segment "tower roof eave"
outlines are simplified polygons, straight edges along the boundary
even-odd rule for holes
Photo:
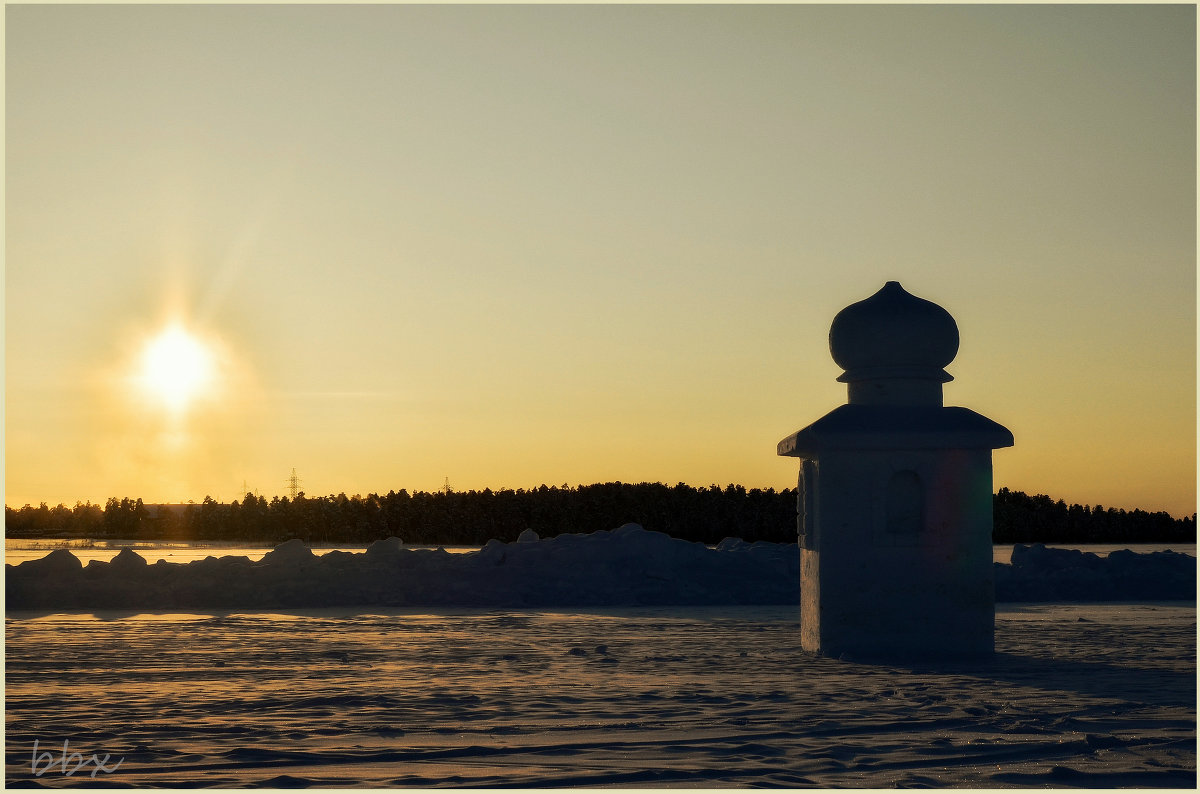
[[[960,407],[846,404],[837,408],[812,424],[780,441],[777,448],[778,455],[801,457],[833,449],[996,449],[1012,446],[1015,438],[1007,428],[971,410]]]

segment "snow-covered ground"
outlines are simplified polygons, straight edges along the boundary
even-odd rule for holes
[[[788,606],[610,608],[557,610],[367,609],[173,614],[53,614],[8,612],[6,624],[6,781],[8,785],[269,786],[802,786],[848,787],[939,786],[1164,786],[1191,788],[1195,783],[1196,629],[1194,604],[1002,605],[997,614],[996,660],[986,663],[921,667],[870,665],[806,656],[800,649],[797,608]],[[85,764],[68,778],[60,767],[66,741],[70,768]],[[114,772],[93,773],[92,754]]]
[[[1195,558],[1179,554],[1114,552],[1107,557],[1035,546],[1014,549],[1012,565],[997,565],[997,595],[1018,600],[1061,601],[1097,593],[1110,604],[1001,605],[996,618],[996,658],[986,663],[915,667],[859,664],[804,655],[798,632],[799,557],[795,545],[725,541],[714,549],[631,526],[612,531],[539,539],[533,534],[463,554],[406,548],[395,538],[358,553],[331,551],[319,556],[295,540],[252,560],[239,556],[151,564],[132,550],[84,565],[66,549],[6,569],[6,782],[10,785],[267,786],[838,786],[1183,786],[1195,783]],[[1186,601],[1131,604],[1149,592]]]

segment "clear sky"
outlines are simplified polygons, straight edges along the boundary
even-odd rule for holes
[[[611,481],[794,487],[796,460],[775,456],[776,442],[846,401],[826,340],[833,314],[894,279],[955,315],[962,340],[945,403],[970,407],[1012,429],[1017,446],[995,453],[995,485],[1087,503],[1192,514],[1196,501],[1196,23],[1194,6],[165,6],[11,5],[6,8],[5,504],[132,498],[154,502],[238,498],[244,483],[266,496],[284,493],[293,466],[309,495],[474,488]]]

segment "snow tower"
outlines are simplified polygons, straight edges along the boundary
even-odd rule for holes
[[[802,646],[811,653],[864,659],[969,658],[991,655],[994,648],[994,581],[992,555],[992,450],[1014,445],[1010,430],[964,407],[943,407],[942,384],[953,379],[944,369],[959,351],[958,326],[946,309],[908,293],[894,280],[870,297],[846,307],[834,317],[828,338],[833,360],[846,371],[837,380],[848,385],[848,402],[778,444],[778,454],[801,458],[797,509],[801,562]]]

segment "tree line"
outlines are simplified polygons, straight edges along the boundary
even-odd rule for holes
[[[1196,542],[1196,515],[1176,519],[1165,511],[1149,512],[1140,509],[1128,510],[1110,507],[1067,504],[1061,499],[1056,501],[1043,494],[1030,496],[1022,492],[1002,488],[993,496],[993,542],[1001,544],[1042,542],[1074,544],[1093,543],[1160,542]]]
[[[110,498],[104,506],[90,504],[5,508],[6,538],[65,537],[192,541],[224,541],[272,545],[295,537],[312,544],[362,544],[396,535],[411,544],[448,545],[481,545],[492,538],[510,542],[528,527],[542,536],[612,529],[630,522],[680,538],[712,544],[730,536],[749,541],[793,542],[796,535],[796,489],[748,489],[739,485],[696,487],[680,484],[614,482],[589,485],[516,489],[422,492],[390,491],[386,494],[276,497],[270,500],[251,494],[227,504],[206,497],[202,502],[167,506],[144,504],[141,499]],[[1003,488],[993,498],[994,543],[1042,542],[1056,543],[1195,542],[1195,517],[1175,519],[1167,513],[1079,505]]]

